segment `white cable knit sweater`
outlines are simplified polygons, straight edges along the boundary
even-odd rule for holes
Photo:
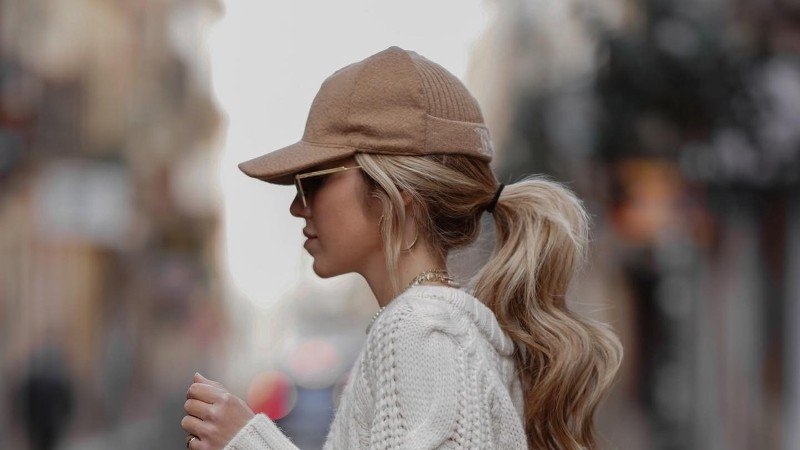
[[[492,312],[476,298],[461,290],[445,286],[418,285],[410,287],[393,300],[377,318],[355,363],[348,383],[344,390],[323,450],[391,449],[527,449],[522,423],[523,403],[520,383],[512,356],[513,342],[500,328]],[[298,450],[288,438],[265,415],[257,414],[228,444],[224,450]]]

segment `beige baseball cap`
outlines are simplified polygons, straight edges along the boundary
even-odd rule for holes
[[[392,46],[361,61],[349,65],[335,72],[324,81],[312,103],[302,139],[291,145],[241,163],[237,165],[246,175],[276,184],[293,184],[293,175],[316,165],[350,156],[358,152],[397,155],[460,154],[491,161],[494,151],[479,105],[460,80],[441,66],[411,51]]]

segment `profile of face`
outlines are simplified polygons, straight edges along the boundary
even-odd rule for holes
[[[368,184],[359,168],[302,179],[307,204],[305,207],[298,193],[290,206],[290,212],[293,216],[305,219],[304,235],[308,238],[304,243],[304,247],[313,258],[313,270],[319,277],[326,278],[353,272],[363,273],[367,265],[383,263],[382,241],[380,235],[380,206],[377,199],[367,197]],[[358,167],[355,158],[350,157],[308,168],[303,173],[339,167]]]

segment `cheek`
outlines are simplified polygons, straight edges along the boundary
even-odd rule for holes
[[[362,247],[366,245],[372,245],[380,239],[379,220],[380,214],[370,210],[364,203],[363,186],[358,182],[358,178],[354,177],[320,192],[320,209],[317,219],[320,228],[319,233],[322,238],[323,230],[328,237],[331,244],[340,244],[344,246]]]
[[[336,251],[344,255],[356,252],[362,252],[376,247],[380,240],[380,233],[378,219],[372,218],[373,214],[355,201],[351,201],[353,195],[349,193],[338,197],[335,201],[319,203],[318,210],[313,219],[320,239],[320,244],[327,250]]]
[[[378,225],[367,217],[357,212],[346,214],[332,214],[326,217],[325,223],[318,223],[319,238],[319,246],[314,254],[314,270],[320,277],[328,277],[363,269],[364,264],[374,264],[375,258],[381,254],[382,248]]]
[[[349,213],[339,214],[337,218],[338,227],[333,231],[336,237],[332,238],[333,242],[337,244],[343,253],[361,252],[374,249],[380,240],[378,224],[359,211]]]

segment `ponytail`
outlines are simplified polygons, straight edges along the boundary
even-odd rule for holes
[[[496,233],[496,246],[485,266],[476,276],[474,293],[492,310],[501,326],[515,343],[514,357],[517,363],[524,395],[524,424],[529,448],[555,450],[587,450],[597,448],[593,417],[598,404],[611,385],[621,362],[622,348],[617,336],[604,324],[580,316],[566,308],[565,295],[570,281],[585,260],[588,242],[589,220],[580,200],[568,189],[557,183],[538,177],[530,177],[506,187],[493,209]]]

